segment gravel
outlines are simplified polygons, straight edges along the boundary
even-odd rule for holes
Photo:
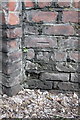
[[[78,104],[80,100],[78,97],[78,93],[77,92],[71,93],[73,92],[63,92],[51,91],[53,90],[49,91],[42,91],[38,89],[36,90],[24,89],[20,91],[17,95],[12,97],[8,97],[8,96],[4,94],[3,96],[0,96],[0,119],[5,118],[53,118],[54,116],[58,117],[69,118],[74,118],[78,116],[78,110],[79,104]]]

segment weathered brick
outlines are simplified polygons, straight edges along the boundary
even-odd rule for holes
[[[9,12],[8,17],[7,24],[13,25],[20,24],[19,13],[17,12],[18,13],[14,12],[14,13]]]
[[[32,25],[27,24],[25,25],[24,34],[29,34],[30,36],[30,34],[34,35],[34,34],[38,35],[39,34],[43,34],[41,33],[42,29],[42,26],[37,24],[37,25],[32,24]]]
[[[31,79],[27,81],[27,83],[30,89],[31,88],[36,88],[46,90],[52,89],[52,82],[50,81],[44,81],[46,82],[41,81],[38,79]]]
[[[58,72],[76,72],[77,68],[77,67],[76,63],[75,65],[73,64],[69,64],[69,65],[66,63],[67,64],[63,63],[57,63],[56,66],[56,70],[57,68]]]
[[[70,7],[71,3],[71,0],[64,0],[66,1],[62,0],[58,0],[58,5],[61,7]]]
[[[29,11],[27,14],[27,21],[32,22],[42,22],[40,21],[45,22],[55,22],[57,17],[57,12],[49,12],[45,11],[47,12],[35,10],[33,11]]]
[[[49,6],[47,7],[51,6],[52,2],[52,0],[45,0],[47,1],[38,0],[38,6],[41,8],[45,8],[43,7]]]
[[[35,53],[33,49],[28,49],[27,54],[27,59],[31,59],[30,60],[34,58],[35,57]]]
[[[19,50],[20,45],[17,39],[15,40],[7,41],[3,41],[2,44],[2,50],[5,52],[10,52],[14,51]]]
[[[73,0],[73,7],[78,8],[80,8],[80,0]]]
[[[57,46],[57,39],[54,37],[38,36],[26,36],[24,45],[27,47],[35,47],[48,48],[46,47],[51,48],[56,48]]]
[[[77,11],[73,11],[75,10],[71,11],[63,11],[63,14],[62,21],[66,23],[69,22],[78,23],[80,18],[79,18],[78,14],[80,13]]]
[[[5,31],[3,31],[3,36],[9,38],[13,38],[22,37],[22,28],[16,28],[14,29],[8,29]]]
[[[34,4],[32,0],[24,0],[25,7],[28,8],[33,8],[34,6]]]
[[[80,79],[80,74],[76,73],[71,73],[71,82],[75,82],[73,83],[77,82],[78,83],[79,82],[80,83],[79,77]]]
[[[60,37],[58,38],[59,40],[58,41],[59,49],[65,50],[69,49],[78,50],[79,42],[79,38],[77,37],[68,37],[67,39],[64,37]]]
[[[54,35],[74,35],[74,31],[75,32],[73,27],[71,25],[67,24],[60,24],[56,25],[50,25],[44,26],[43,30],[43,34]]]
[[[41,80],[46,80],[51,81],[49,80],[54,81],[69,81],[69,74],[67,73],[53,73],[45,72],[47,73],[42,73],[40,77]]]
[[[12,1],[13,0],[9,0],[8,5],[8,10],[11,11],[15,11],[16,7],[17,7],[17,3],[16,0]]]
[[[21,61],[17,63],[10,63],[12,64],[8,63],[3,63],[3,65],[2,69],[3,73],[8,75],[12,73],[14,73],[14,70],[15,72],[18,68],[20,70],[22,66],[22,62]]]
[[[5,87],[9,87],[16,86],[18,83],[19,85],[22,78],[22,75],[20,73],[19,75],[14,77],[15,78],[11,77],[6,76],[8,75],[3,75],[2,78],[2,85],[7,86]]]
[[[64,82],[56,82],[58,83],[54,82],[54,86],[56,86],[54,88],[56,89],[63,90],[67,91],[65,90],[70,91],[78,91],[79,90],[79,86],[78,83],[74,84],[76,83]]]
[[[80,58],[80,55],[78,51],[74,51],[76,52],[71,52],[69,53],[70,59],[76,62],[79,62]]]
[[[9,0],[8,3],[7,7],[8,5],[8,10],[11,11],[19,11],[19,13],[22,9],[22,5],[21,1],[17,0],[12,1],[14,0]]]
[[[37,56],[37,60],[41,61],[39,60],[43,61],[44,61],[44,62],[49,64],[48,61],[49,63],[50,53],[48,52],[38,52]]]
[[[20,50],[21,51],[17,51],[13,53],[3,53],[3,62],[4,60],[6,64],[7,61],[14,62],[21,60],[22,56],[22,51]]]
[[[36,70],[37,67],[37,69],[41,66],[37,63],[35,63],[27,60],[25,66],[26,71],[27,70],[32,70],[30,69],[35,70]]]
[[[67,53],[65,52],[57,52],[59,51],[55,52],[55,60],[58,61],[66,61],[67,55]]]

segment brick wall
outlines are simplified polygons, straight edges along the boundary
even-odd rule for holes
[[[2,37],[2,44],[0,47],[0,52],[2,55],[2,82],[0,82],[1,87],[2,85],[3,92],[9,95],[13,95],[14,93],[16,94],[20,89],[20,83],[26,88],[36,88],[45,89],[50,90],[48,89],[66,90],[77,91],[79,86],[79,62],[79,24],[80,20],[79,5],[79,1],[73,0],[67,0],[69,1],[65,2],[62,0],[50,0],[46,2],[45,0],[44,1],[38,0],[26,0],[22,2],[15,0],[14,2],[10,0],[6,1],[8,2],[2,2],[2,21],[3,21],[2,25],[0,25],[3,29],[0,29],[0,31],[2,30],[3,32],[2,36],[0,36],[1,39]],[[1,47],[2,45],[2,49],[1,51]],[[23,74],[23,79],[22,77]]]
[[[77,90],[78,88],[78,70],[79,54],[78,49],[79,51],[79,32],[78,30],[80,18],[79,13],[79,6],[78,1],[72,0],[67,0],[69,1],[65,2],[62,0],[50,0],[46,2],[46,1],[37,0],[37,2],[32,2],[32,0],[28,0],[28,1],[29,2],[25,1],[24,6],[24,15],[23,19],[24,19],[23,23],[24,27],[23,26],[24,36],[23,47],[25,48],[24,51],[24,57],[25,67],[27,78],[24,85],[26,88],[26,84],[28,84],[29,88],[51,89],[64,90]]]

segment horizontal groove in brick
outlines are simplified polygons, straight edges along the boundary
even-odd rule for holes
[[[24,41],[24,45],[27,47],[38,47],[47,48],[45,47],[56,48],[57,46],[57,39],[55,37],[51,37],[39,36],[26,36]]]

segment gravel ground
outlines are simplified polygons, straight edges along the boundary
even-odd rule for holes
[[[39,89],[37,90],[24,89],[20,91],[17,95],[12,97],[8,97],[8,96],[4,94],[3,96],[0,96],[0,119],[5,118],[53,118],[55,116],[60,117],[60,116],[64,118],[74,118],[78,116],[78,106],[79,104],[78,93],[74,92],[75,93],[70,92],[62,93],[54,91],[40,91]]]

